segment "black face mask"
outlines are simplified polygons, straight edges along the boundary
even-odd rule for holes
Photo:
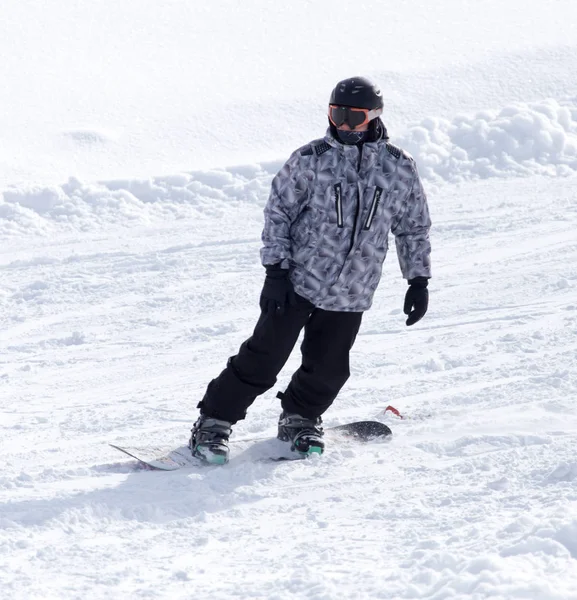
[[[369,137],[369,131],[348,131],[337,129],[338,139],[344,144],[349,145],[353,145],[367,141]]]

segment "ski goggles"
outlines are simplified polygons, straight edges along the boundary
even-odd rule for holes
[[[350,128],[352,130],[364,125],[382,114],[382,108],[373,110],[336,105],[329,105],[328,115],[331,122],[337,129],[346,123]]]

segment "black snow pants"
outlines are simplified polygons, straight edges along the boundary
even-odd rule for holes
[[[307,300],[297,295],[295,305],[287,306],[284,314],[262,312],[251,337],[242,344],[237,354],[229,359],[226,367],[218,377],[211,381],[199,406],[204,415],[234,423],[245,418],[247,409],[257,397],[275,385],[277,376],[287,361],[304,326],[304,339],[301,347],[302,355],[302,365],[294,374],[285,392],[279,394],[283,410],[298,414],[306,418],[316,418],[323,414],[331,405],[350,375],[349,364],[349,353],[353,345],[362,320],[362,312],[341,312],[327,311],[317,308]]]

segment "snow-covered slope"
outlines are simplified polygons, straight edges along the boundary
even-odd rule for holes
[[[484,599],[577,600],[577,163],[576,6],[564,0],[536,3],[447,0],[396,4],[298,1],[274,7],[266,1],[197,3],[138,0],[64,3],[8,0],[0,24],[0,326],[0,599],[27,600],[126,598],[198,599]],[[408,330],[401,310],[405,288],[393,253],[388,259],[373,309],[367,313],[352,355],[352,377],[325,419],[328,425],[377,416],[394,428],[393,440],[364,446],[331,444],[321,459],[292,463],[255,462],[261,443],[236,443],[230,465],[165,473],[144,471],[106,444],[110,442],[170,447],[185,443],[202,393],[254,326],[262,275],[258,254],[263,208],[272,176],[291,150],[325,131],[325,101],[336,79],[358,73],[373,76],[384,88],[391,139],[414,154],[430,193],[434,270],[429,314]],[[236,440],[272,435],[279,410],[275,388],[258,400],[233,433]],[[296,350],[278,380],[281,390],[300,361]],[[402,411],[404,421],[381,413],[390,404]]]
[[[518,0],[388,2],[369,0],[363,2],[294,0],[271,7],[269,0],[221,0],[205,3],[182,0],[110,0],[65,2],[32,0],[4,0],[0,22],[0,186],[24,182],[60,184],[71,176],[92,181],[113,177],[142,177],[280,158],[307,141],[311,133],[326,125],[325,108],[333,83],[354,73],[374,76],[381,84],[387,101],[386,120],[397,136],[411,123],[430,116],[452,119],[457,112],[500,108],[514,101],[532,102],[551,97],[557,100],[576,95],[577,41],[574,0],[550,0],[529,3]]]
[[[2,254],[2,362],[3,458],[0,574],[9,598],[151,597],[171,598],[451,598],[573,598],[576,587],[577,468],[575,415],[577,307],[577,214],[573,179],[488,180],[444,189],[434,195],[436,265],[430,313],[420,326],[407,330],[401,310],[404,286],[393,258],[389,263],[373,310],[368,313],[353,353],[353,377],[325,421],[330,424],[376,415],[390,403],[410,418],[390,423],[396,433],[392,443],[331,448],[321,460],[302,464],[263,464],[244,459],[245,445],[226,468],[200,468],[169,474],[138,471],[106,445],[108,441],[165,446],[184,443],[204,386],[253,327],[261,276],[258,260],[261,202],[233,202],[228,209],[189,205],[189,215],[168,225],[136,226],[127,233],[77,233],[52,240],[30,236]],[[261,398],[235,432],[236,437],[273,433],[278,407],[273,391]],[[278,385],[285,385],[299,358],[294,354]]]

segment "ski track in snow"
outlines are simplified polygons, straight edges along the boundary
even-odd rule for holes
[[[29,208],[30,225],[25,236],[4,231],[8,244],[0,256],[1,345],[0,381],[3,427],[0,532],[0,585],[8,598],[354,598],[577,598],[577,468],[574,408],[577,379],[577,257],[575,176],[474,181],[431,187],[435,268],[429,315],[415,327],[407,330],[401,310],[404,288],[394,253],[389,256],[373,309],[367,313],[352,356],[352,377],[326,418],[327,425],[373,416],[391,403],[410,418],[390,422],[395,434],[392,442],[330,448],[320,460],[272,464],[251,461],[258,448],[242,447],[225,468],[190,468],[172,473],[146,472],[106,445],[110,442],[169,447],[185,443],[206,383],[217,373],[254,326],[262,275],[258,254],[263,205],[272,168],[263,165],[248,172],[206,176],[205,187],[213,190],[182,203],[168,195],[148,202],[149,225],[85,218],[90,229]],[[272,434],[279,409],[274,389],[258,400],[246,420],[235,428],[236,437]],[[296,351],[278,379],[281,390],[300,359]],[[170,204],[178,218],[163,223],[161,217]],[[225,183],[240,191],[238,197],[221,192]]]

